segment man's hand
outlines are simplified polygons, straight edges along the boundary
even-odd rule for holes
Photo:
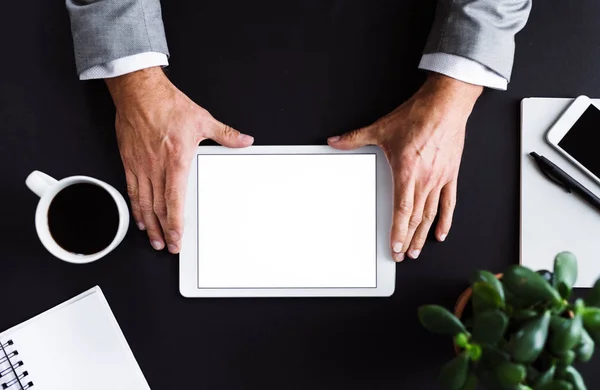
[[[202,140],[211,139],[227,147],[245,147],[253,144],[253,138],[243,134],[216,120],[204,109],[194,103],[171,83],[160,68],[152,68],[105,80],[116,105],[116,125],[117,137],[125,172],[133,216],[140,230],[147,230],[152,248],[162,250],[166,243],[170,253],[179,253],[183,231],[183,215],[185,195],[189,171],[195,149]]]
[[[391,250],[396,261],[402,261],[406,254],[413,259],[419,256],[431,226],[439,210],[440,214],[435,234],[439,241],[444,241],[450,230],[456,199],[457,179],[464,143],[466,122],[477,99],[482,91],[482,87],[469,84],[441,75],[432,73],[418,92],[409,100],[390,113],[369,126],[349,132],[341,136],[331,137],[327,142],[334,148],[346,150],[358,148],[367,145],[378,145],[385,153],[392,168],[394,181],[394,211],[391,235]]]

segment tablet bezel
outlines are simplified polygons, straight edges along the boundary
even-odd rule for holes
[[[185,223],[180,256],[180,293],[185,297],[191,298],[206,297],[369,297],[390,297],[395,291],[395,263],[392,258],[389,241],[392,212],[392,177],[390,167],[384,154],[379,147],[369,146],[350,151],[340,151],[327,146],[253,146],[241,149],[233,149],[220,146],[199,146],[192,162],[185,204]],[[197,232],[197,156],[205,154],[221,154],[225,155],[248,154],[268,155],[277,154],[349,154],[376,154],[376,160],[377,200],[376,198],[377,238],[376,274],[377,280],[376,287],[370,288],[309,288],[305,289],[293,288],[254,289],[226,288],[198,288],[198,268],[196,240]]]

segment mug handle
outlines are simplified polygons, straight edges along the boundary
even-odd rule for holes
[[[46,192],[46,191],[59,182],[50,176],[42,172],[38,171],[34,171],[26,178],[26,184],[29,189],[41,198]]]

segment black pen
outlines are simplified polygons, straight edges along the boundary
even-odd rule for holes
[[[529,153],[534,159],[543,174],[550,179],[550,180],[564,188],[569,193],[573,192],[597,209],[600,210],[600,198],[599,198],[577,181],[545,157],[541,156],[534,152]]]

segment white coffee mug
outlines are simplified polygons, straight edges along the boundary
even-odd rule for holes
[[[85,176],[74,176],[65,178],[61,180],[57,180],[40,171],[34,171],[26,178],[26,184],[30,190],[37,194],[40,198],[36,211],[35,222],[37,233],[42,243],[49,252],[56,257],[67,262],[79,264],[89,263],[97,260],[103,257],[109,253],[119,245],[125,236],[129,225],[129,211],[126,202],[123,197],[115,188],[108,184],[99,180]],[[109,246],[99,252],[91,254],[79,254],[67,251],[57,244],[53,238],[49,230],[48,219],[48,212],[50,204],[56,195],[62,190],[72,185],[81,183],[87,183],[99,186],[108,192],[114,200],[119,214],[119,224],[113,240]]]

